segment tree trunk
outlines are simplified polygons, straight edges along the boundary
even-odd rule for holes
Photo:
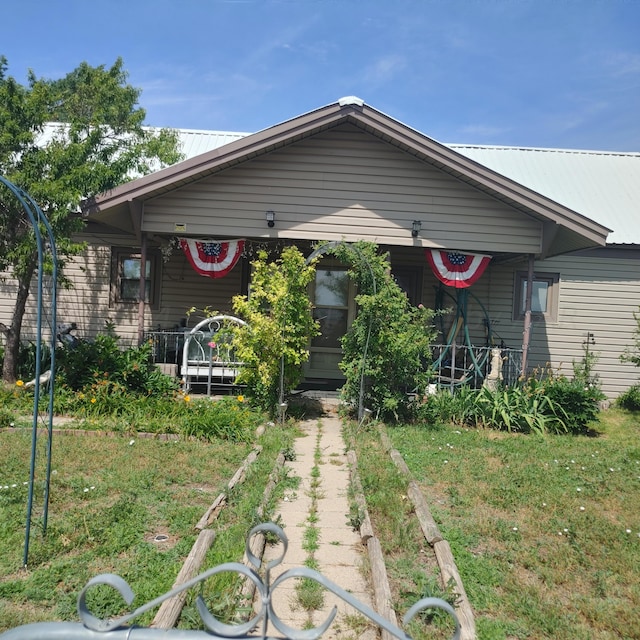
[[[5,336],[5,344],[4,357],[2,371],[2,381],[9,384],[15,384],[17,377],[17,370],[21,337],[22,325],[26,307],[26,303],[29,296],[31,279],[35,271],[35,266],[28,267],[28,275],[22,279],[18,279],[18,291],[11,324],[4,332]]]

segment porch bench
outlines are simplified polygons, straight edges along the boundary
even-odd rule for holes
[[[245,322],[239,318],[227,315],[217,315],[203,320],[199,323],[185,335],[180,373],[182,381],[183,391],[190,392],[194,384],[205,384],[209,396],[213,386],[233,386],[243,364],[236,358],[231,342],[230,326],[246,326]]]

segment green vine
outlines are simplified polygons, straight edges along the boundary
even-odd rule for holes
[[[411,393],[424,391],[430,379],[431,345],[436,335],[432,311],[420,305],[416,307],[411,305],[407,296],[392,276],[388,253],[380,253],[377,244],[360,241],[352,245],[342,244],[330,250],[333,255],[349,266],[349,274],[354,279],[358,292],[356,299],[358,313],[349,331],[342,339],[343,359],[340,366],[346,378],[342,391],[342,399],[353,408],[357,407],[362,395],[365,405],[386,420],[393,419],[397,420],[409,418],[412,412]]]

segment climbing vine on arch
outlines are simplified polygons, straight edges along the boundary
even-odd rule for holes
[[[365,406],[385,420],[403,420],[411,417],[411,392],[423,393],[429,381],[432,358],[431,345],[437,334],[433,321],[433,311],[422,306],[415,307],[411,305],[407,296],[392,276],[388,253],[382,253],[375,243],[360,241],[353,244],[340,244],[329,251],[338,259],[349,266],[349,274],[356,284],[358,313],[348,332],[342,339],[343,357],[340,367],[346,378],[342,391],[342,399],[354,409],[362,395]]]

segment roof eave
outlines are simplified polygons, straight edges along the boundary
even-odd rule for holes
[[[423,160],[538,219],[558,223],[584,237],[595,245],[604,245],[608,234],[611,230],[560,204],[500,174],[367,105],[351,102],[342,104],[338,102],[325,106],[172,166],[130,182],[84,202],[82,208],[85,216],[119,207],[132,200],[144,200],[178,188],[216,172],[347,121],[351,122],[366,131]]]

